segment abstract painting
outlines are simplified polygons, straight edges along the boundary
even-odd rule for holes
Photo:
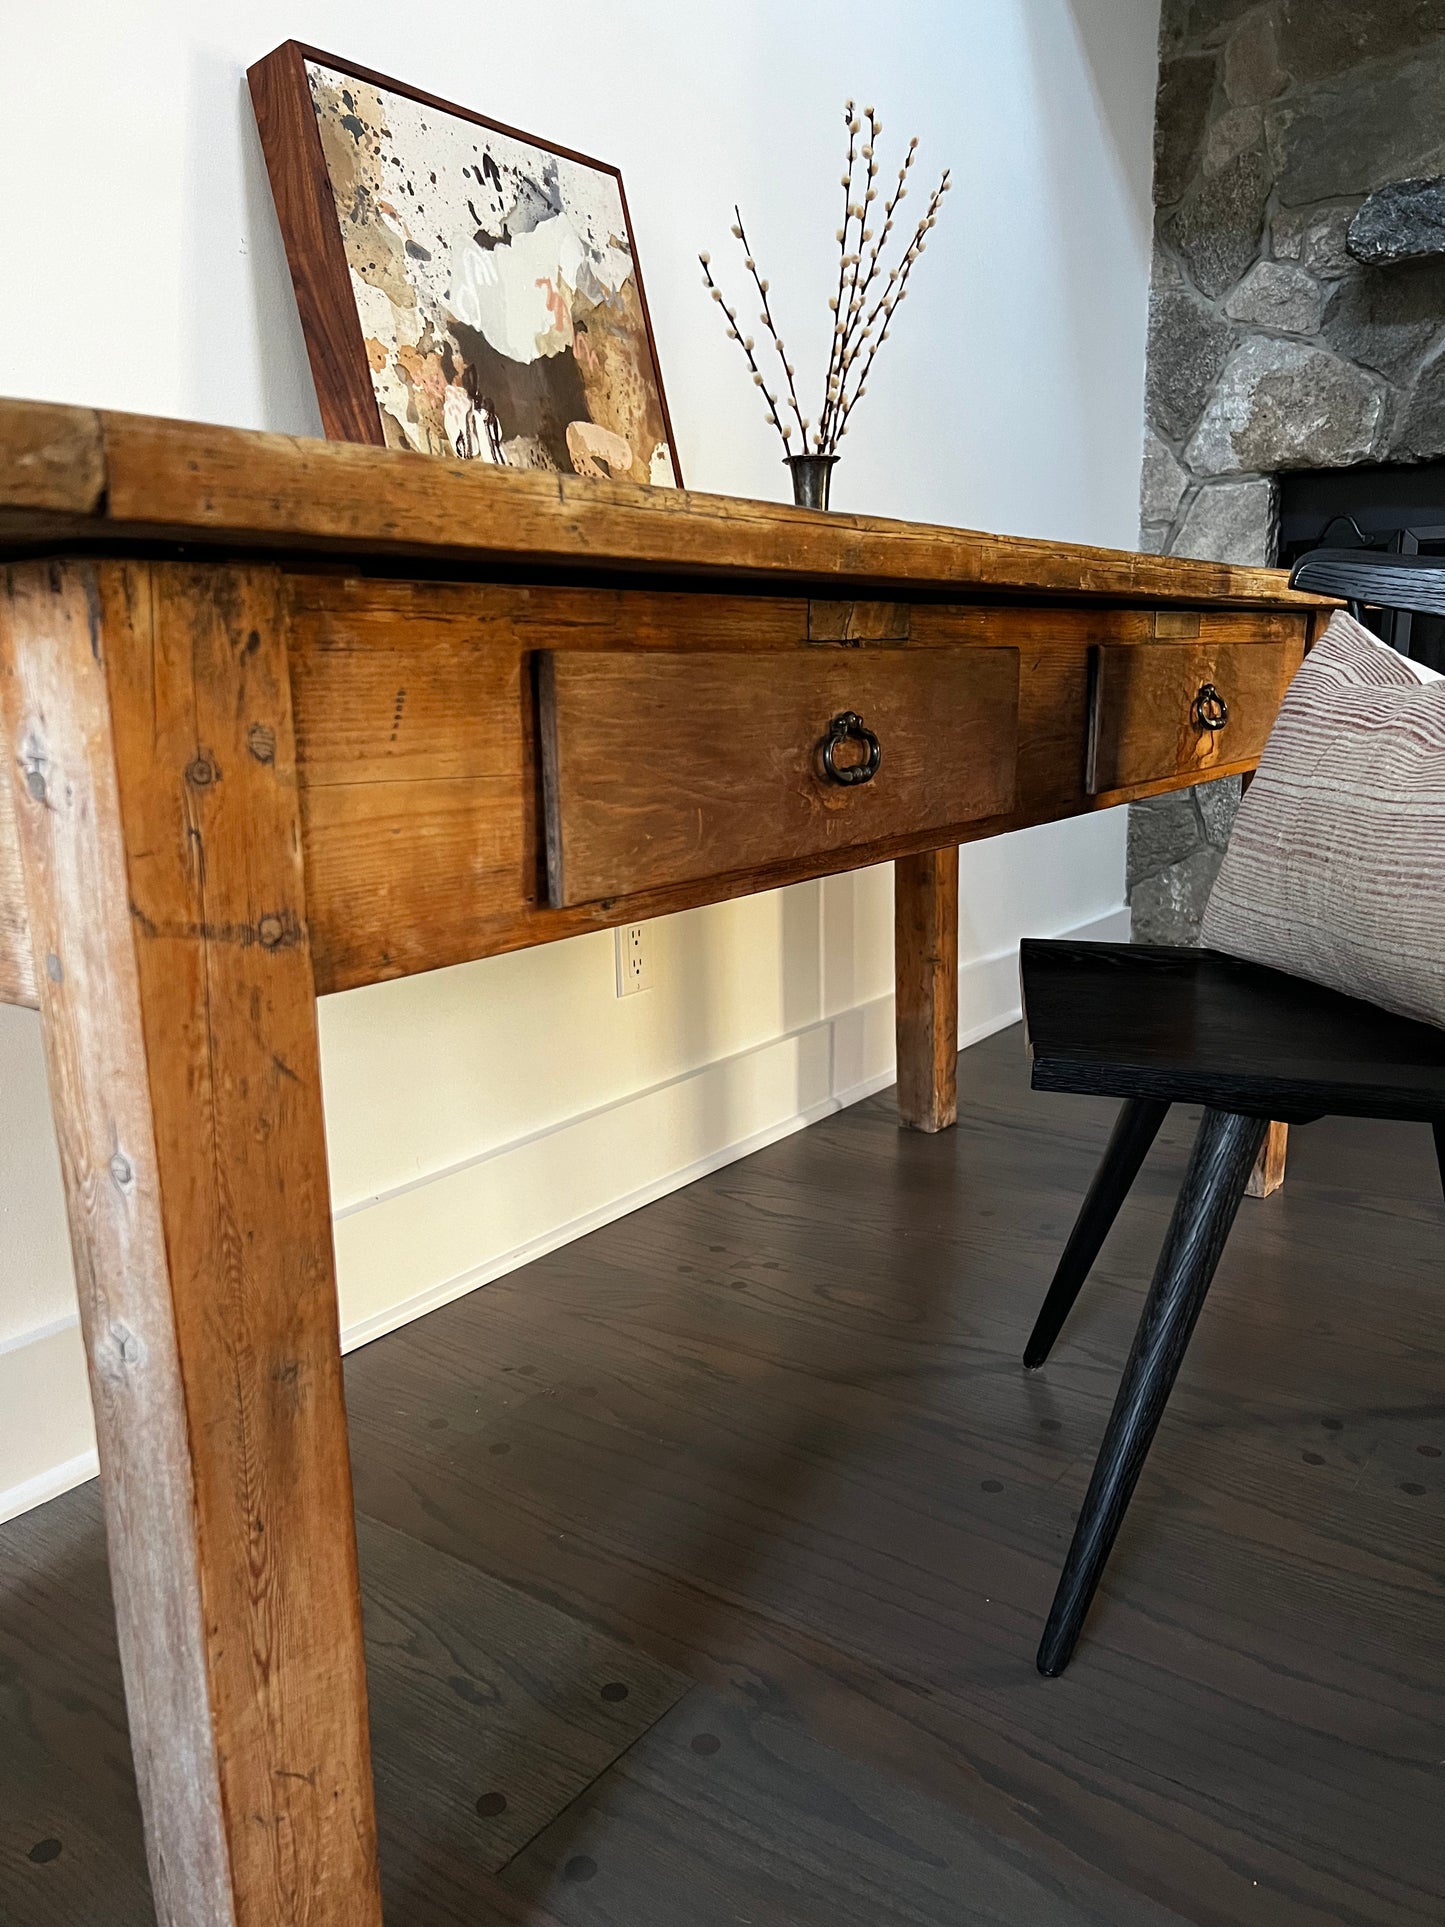
[[[251,72],[252,90],[327,431],[449,458],[670,486],[681,481],[620,175],[617,170],[289,42]]]

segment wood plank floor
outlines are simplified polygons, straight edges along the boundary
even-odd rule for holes
[[[348,1361],[348,1384],[371,1629],[397,1624],[413,1689],[377,1698],[377,1754],[404,1763],[380,1774],[390,1923],[552,1927],[957,1927],[1235,1927],[1439,1927],[1445,1885],[1445,1221],[1428,1130],[1330,1120],[1293,1134],[1285,1191],[1245,1206],[1077,1659],[1062,1681],[1039,1679],[1032,1655],[1188,1145],[1190,1118],[1171,1118],[1052,1361],[1030,1377],[1017,1358],[1112,1115],[1110,1104],[1030,1094],[1017,1030],[973,1048],[960,1063],[961,1126],[935,1138],[898,1133],[883,1095],[714,1175],[368,1348]],[[141,1925],[147,1918],[96,1507],[84,1491],[0,1530],[0,1923]],[[534,1727],[551,1751],[573,1746],[579,1794],[523,1845],[544,1800],[498,1836],[496,1799],[524,1805],[539,1770],[525,1720],[484,1765],[429,1746],[426,1713],[454,1665],[466,1677],[520,1613],[548,1617],[534,1697],[548,1700],[550,1656],[606,1641],[607,1666],[649,1668],[654,1696],[621,1757],[588,1712]],[[401,1621],[395,1586],[410,1557],[423,1578]],[[462,1822],[463,1793],[491,1808]]]

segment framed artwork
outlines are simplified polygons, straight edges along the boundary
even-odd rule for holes
[[[681,479],[621,178],[616,169],[297,43],[287,42],[249,71],[251,92],[327,436],[503,465],[680,487]]]

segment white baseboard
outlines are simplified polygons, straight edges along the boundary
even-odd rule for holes
[[[893,998],[886,995],[628,1096],[341,1211],[335,1221],[344,1350],[352,1350],[888,1085],[894,1079]],[[0,1520],[14,1516],[95,1475],[94,1441],[79,1332],[74,1317],[0,1347]],[[960,1048],[964,1048],[1019,1020],[1020,1010],[1016,948],[968,961],[960,970]],[[1059,934],[1104,941],[1128,941],[1129,913],[1124,908]]]
[[[97,1467],[93,1421],[86,1382],[84,1352],[77,1318],[74,1314],[0,1345],[0,1522],[31,1509],[96,1475]]]
[[[881,998],[495,1149],[431,1182],[410,1185],[341,1216],[336,1223],[344,1350],[353,1349],[887,1086],[893,1081],[892,998]],[[437,1276],[404,1299],[378,1297],[404,1257],[433,1266]],[[482,1242],[491,1247],[481,1258],[457,1270],[447,1259]],[[836,1070],[846,1062],[855,1073],[839,1083]]]
[[[343,1212],[336,1223],[344,1349],[352,1350],[890,1084],[894,1076],[893,997],[886,995],[505,1145]],[[1018,950],[1012,948],[964,963],[960,970],[960,1049],[1019,1020]],[[1123,908],[1062,934],[1103,941],[1128,940],[1128,911]],[[397,1296],[396,1280],[427,1272],[412,1291]]]

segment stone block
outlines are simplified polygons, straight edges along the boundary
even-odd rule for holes
[[[1299,82],[1310,82],[1352,73],[1363,62],[1402,54],[1421,47],[1445,30],[1445,0],[1283,0],[1278,27],[1279,52],[1285,68]]]
[[[1275,15],[1267,10],[1244,19],[1231,36],[1224,53],[1224,86],[1227,97],[1234,106],[1257,105],[1272,99],[1282,92],[1290,77],[1280,60]]]
[[[1266,113],[1266,127],[1281,202],[1290,207],[1328,198],[1367,194],[1393,180],[1445,172],[1445,118],[1440,109],[1445,96],[1445,39],[1444,35],[1423,50],[1361,69],[1346,86],[1313,88],[1273,103]]]
[[[1169,290],[1182,289],[1187,286],[1182,268],[1174,256],[1161,244],[1156,236],[1152,252],[1150,289],[1157,292]]]
[[[1151,294],[1146,380],[1146,412],[1149,423],[1165,438],[1180,442],[1191,433],[1229,356],[1235,333],[1228,323],[1188,291],[1163,290]]]
[[[1359,269],[1339,284],[1329,303],[1323,323],[1324,335],[1334,353],[1378,371],[1397,384],[1407,380],[1445,324],[1445,258],[1403,264],[1389,269]]]
[[[1441,347],[1421,371],[1402,414],[1390,453],[1394,459],[1433,460],[1445,455],[1445,347]]]
[[[1237,776],[1218,779],[1197,785],[1189,793],[1197,810],[1206,843],[1221,850],[1227,846],[1240,803],[1242,790],[1241,779]]]
[[[1271,170],[1265,155],[1257,150],[1241,154],[1213,173],[1199,176],[1165,226],[1168,241],[1182,259],[1195,285],[1206,295],[1217,297],[1232,287],[1257,256],[1271,184]]]
[[[1263,261],[1256,263],[1227,300],[1225,312],[1230,319],[1285,333],[1311,335],[1319,331],[1323,310],[1323,292],[1319,284],[1301,268],[1287,262]]]
[[[1206,841],[1188,789],[1141,800],[1131,807],[1127,831],[1126,872],[1131,884],[1182,862]]]
[[[1230,26],[1256,4],[1256,0],[1183,0],[1184,32],[1187,40],[1215,44],[1226,35]],[[1180,8],[1180,0],[1166,0],[1166,10],[1173,11]]]
[[[1185,48],[1187,23],[1184,10],[1177,0],[1165,0],[1161,8],[1159,35],[1159,54],[1161,63],[1178,56]]]
[[[1222,860],[1222,851],[1205,845],[1181,862],[1144,878],[1130,887],[1128,894],[1133,942],[1154,944],[1198,944],[1204,911]]]
[[[1201,487],[1190,503],[1169,545],[1171,553],[1200,559],[1256,566],[1271,565],[1275,554],[1275,490],[1267,478],[1246,481],[1209,483]]]
[[[1215,86],[1216,59],[1211,55],[1196,55],[1162,62],[1156,102],[1154,201],[1165,206],[1179,199],[1199,165],[1205,126]]]
[[[1368,196],[1351,221],[1347,236],[1348,253],[1366,265],[1397,263],[1433,256],[1445,256],[1445,175],[1394,182]]]
[[[1355,200],[1304,209],[1283,210],[1274,217],[1271,230],[1272,247],[1275,258],[1299,263],[1317,275],[1331,276],[1353,271],[1355,264],[1347,248],[1348,227],[1358,204]]]
[[[1142,524],[1171,524],[1189,478],[1166,444],[1147,429],[1145,433],[1141,474],[1140,513]]]
[[[1216,173],[1243,153],[1262,148],[1263,116],[1258,106],[1233,107],[1217,116],[1207,128],[1203,152],[1203,166],[1206,173]]]
[[[1283,468],[1345,466],[1368,459],[1377,448],[1387,393],[1378,378],[1317,347],[1260,335],[1243,342],[1234,350],[1185,455],[1186,464],[1197,474],[1270,473]]]

